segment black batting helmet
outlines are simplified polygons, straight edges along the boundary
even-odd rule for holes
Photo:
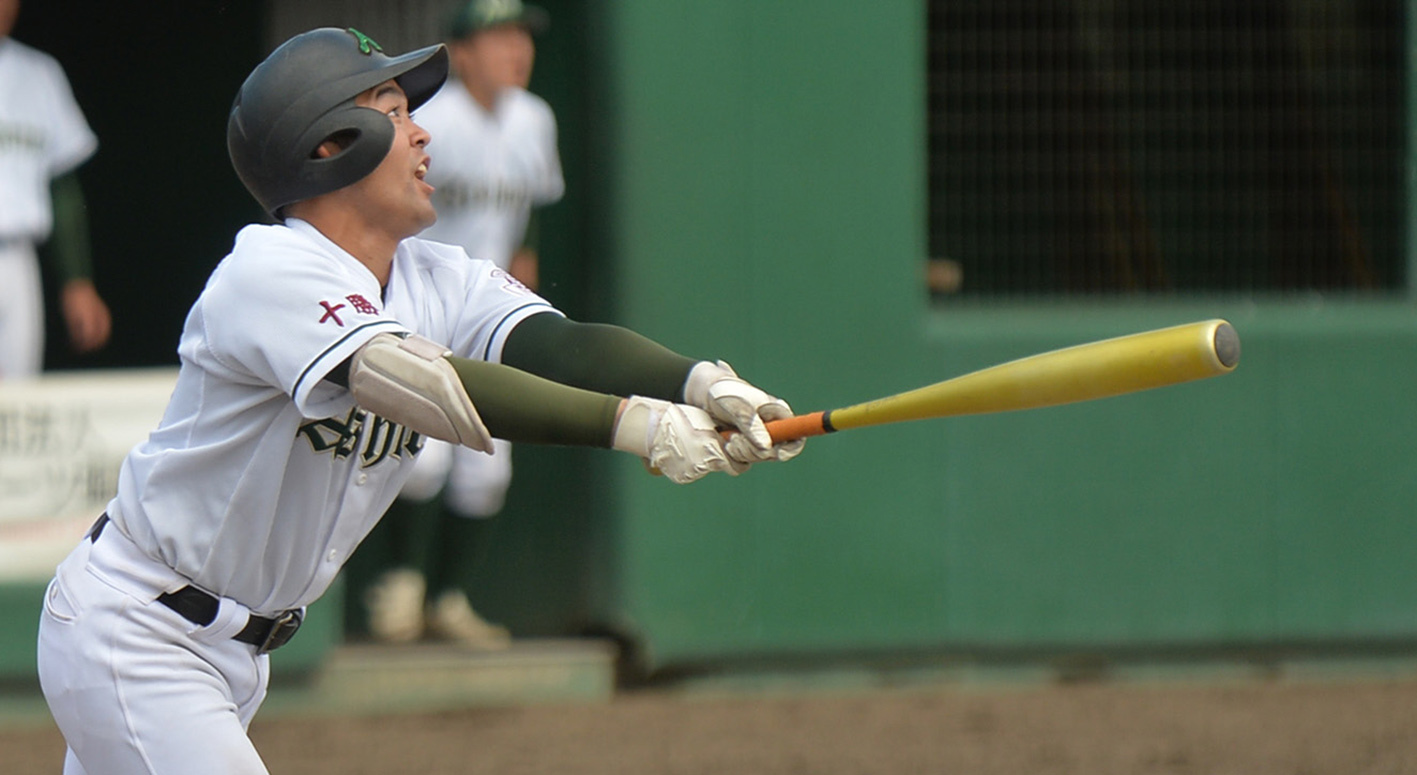
[[[380,164],[393,144],[394,130],[389,118],[379,112],[354,105],[357,95],[392,78],[406,93],[411,111],[436,93],[447,77],[448,57],[445,47],[437,44],[395,57],[386,56],[376,42],[355,29],[321,28],[291,38],[270,54],[246,79],[233,102],[227,129],[228,152],[239,178],[265,210],[280,221],[282,207],[342,188],[363,179]],[[335,156],[321,159],[313,156],[320,143],[339,133],[350,142]]]

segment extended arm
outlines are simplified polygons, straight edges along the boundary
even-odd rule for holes
[[[493,436],[516,442],[606,447],[627,451],[645,459],[676,483],[689,482],[715,470],[738,474],[745,466],[728,458],[709,414],[697,408],[640,396],[625,398],[557,383],[511,367],[455,357],[435,343],[421,337],[380,334],[362,347],[350,360],[347,374],[330,374],[331,380],[349,387],[360,406],[427,435],[489,452]]]
[[[802,451],[803,443],[793,442],[774,446],[763,421],[793,416],[788,404],[741,379],[726,363],[694,360],[681,355],[637,333],[618,326],[575,322],[553,314],[540,314],[523,321],[507,336],[502,362],[561,383],[619,395],[643,395],[703,408],[716,420],[741,431],[727,442],[729,456],[743,463],[789,459]]]
[[[52,208],[54,220],[53,230],[46,250],[61,286],[60,295],[61,307],[73,345],[80,353],[95,350],[107,342],[111,329],[111,314],[92,283],[89,232],[85,203],[76,172],[70,172],[55,179],[51,185]]]
[[[697,361],[681,355],[639,334],[619,326],[571,321],[558,315],[547,313],[532,316],[521,322],[507,337],[501,360],[505,364],[562,384],[618,395],[641,395],[672,401],[683,401],[683,385]]]

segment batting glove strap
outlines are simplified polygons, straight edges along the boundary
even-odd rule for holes
[[[736,475],[746,469],[746,465],[732,459],[727,455],[713,419],[704,411],[695,407],[638,396],[628,398],[617,422],[612,441],[612,448],[640,456],[652,468],[678,484],[691,482],[716,471]]]

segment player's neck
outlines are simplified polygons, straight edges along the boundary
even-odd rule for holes
[[[333,242],[367,267],[382,287],[386,286],[391,274],[393,258],[398,242],[387,237],[368,230],[356,230],[333,234],[322,229],[322,233]]]
[[[394,254],[401,239],[376,229],[372,229],[361,219],[349,215],[347,210],[305,207],[300,209],[292,209],[291,215],[306,221],[334,244],[365,265],[378,281],[381,287],[386,285],[390,276]],[[305,206],[310,202],[297,203]]]
[[[473,100],[485,110],[490,113],[494,113],[501,90],[490,84],[465,82],[464,87]]]

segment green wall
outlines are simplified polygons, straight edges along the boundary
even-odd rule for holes
[[[604,195],[610,217],[605,259],[613,269],[617,319],[687,353],[726,358],[747,376],[807,410],[852,403],[1044,350],[1202,318],[1227,317],[1246,343],[1241,370],[1222,379],[1072,407],[870,429],[813,441],[799,461],[680,487],[646,476],[633,461],[611,460],[613,503],[592,539],[593,619],[634,641],[640,668],[651,670],[769,657],[930,651],[1000,654],[1063,650],[1180,650],[1417,642],[1417,579],[1404,559],[1417,529],[1410,526],[1413,413],[1406,398],[1417,319],[1407,303],[1215,298],[1152,302],[1088,301],[930,307],[920,279],[924,247],[923,10],[917,2],[861,6],[843,2],[691,5],[623,1],[608,8],[611,177]]]
[[[928,301],[919,280],[924,252],[923,10],[915,3],[884,4],[863,15],[857,3],[726,3],[703,5],[618,4],[615,19],[616,58],[609,79],[617,96],[615,251],[621,320],[685,352],[728,360],[744,374],[807,410],[920,384],[930,369],[917,358]],[[863,434],[852,440],[821,440],[790,466],[761,468],[737,481],[722,478],[682,488],[641,476],[632,460],[619,466],[622,507],[614,516],[616,593],[607,613],[639,637],[646,664],[770,649],[805,650],[859,644],[887,646],[921,639],[915,611],[939,608],[941,568],[921,555],[934,540],[929,526],[914,518],[885,520],[885,509],[918,508],[933,499],[932,465],[917,455],[899,453],[888,434]]]

